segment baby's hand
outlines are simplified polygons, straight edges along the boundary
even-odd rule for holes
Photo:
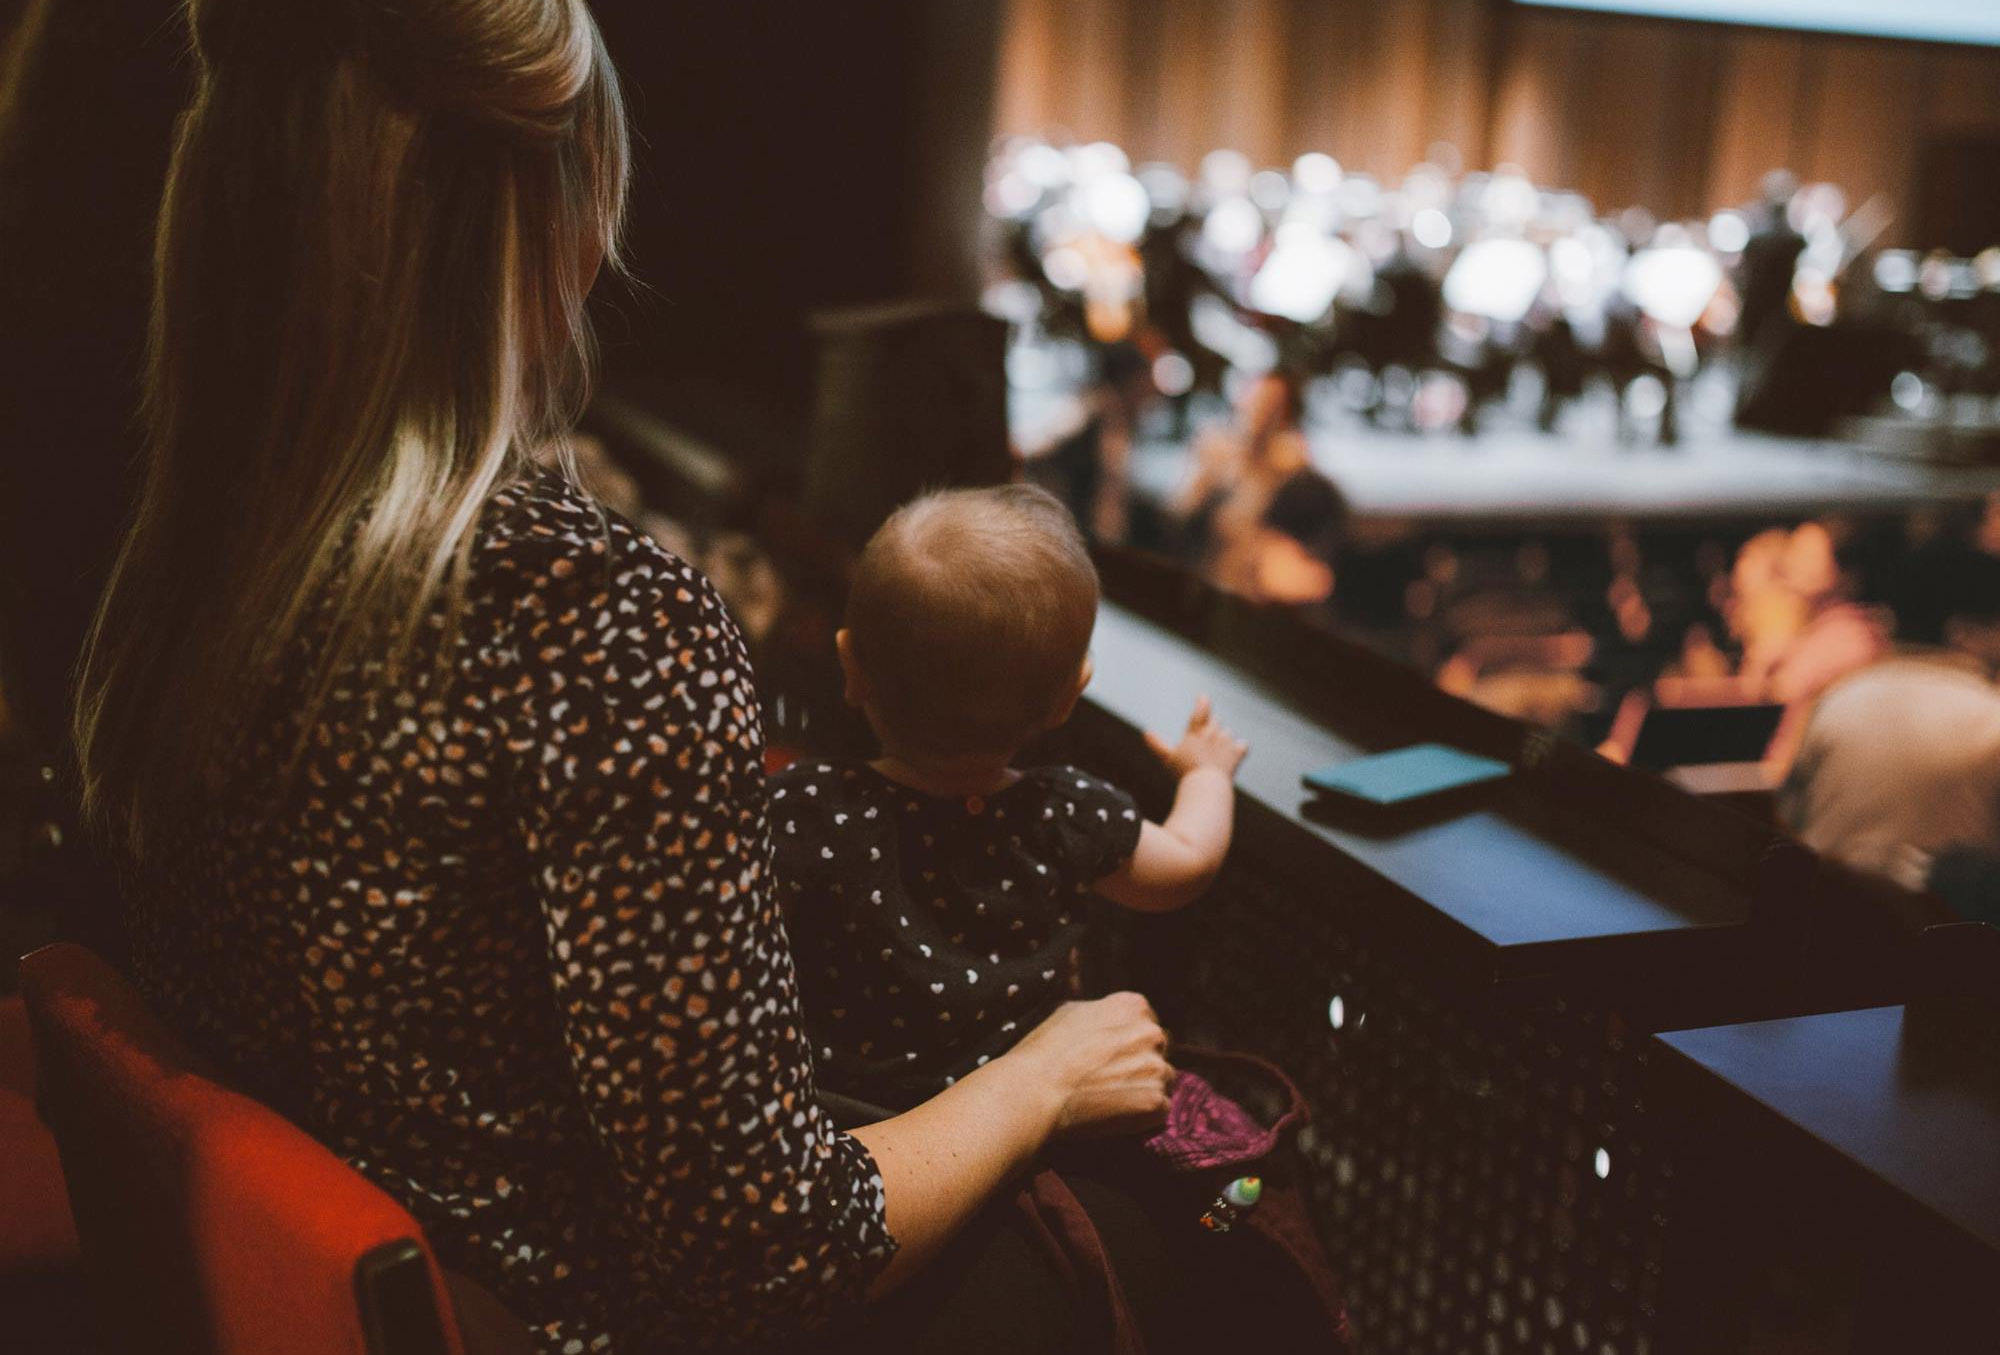
[[[1238,739],[1228,730],[1213,720],[1210,699],[1205,695],[1198,699],[1186,729],[1178,745],[1170,745],[1160,736],[1149,731],[1145,736],[1148,746],[1177,777],[1183,777],[1198,769],[1212,768],[1232,779],[1247,752],[1247,743]]]

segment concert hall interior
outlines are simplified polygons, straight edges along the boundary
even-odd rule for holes
[[[1990,0],[597,0],[0,0],[0,1352],[398,1355],[1303,1350],[1389,1355],[1846,1355],[1993,1350],[2000,1217],[2000,7]]]

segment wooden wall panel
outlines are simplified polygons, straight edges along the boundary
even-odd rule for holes
[[[1857,204],[1873,193],[1887,194],[1905,231],[1913,215],[1914,166],[1925,137],[1940,132],[2000,134],[2000,52],[1627,18],[1513,6],[1502,0],[1009,0],[1014,12],[1001,55],[1000,131],[1035,132],[1059,125],[1082,137],[1116,139],[1139,159],[1165,159],[1192,168],[1208,150],[1232,145],[1262,164],[1282,165],[1305,150],[1326,150],[1350,168],[1396,179],[1441,139],[1457,146],[1468,169],[1516,163],[1540,182],[1574,188],[1609,210],[1638,202],[1665,216],[1694,216],[1749,199],[1766,171],[1779,166],[1842,183]]]

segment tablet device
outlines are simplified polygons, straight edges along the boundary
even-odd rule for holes
[[[1337,794],[1378,806],[1398,805],[1503,778],[1512,772],[1510,764],[1437,744],[1420,744],[1308,771],[1302,779],[1307,788]]]

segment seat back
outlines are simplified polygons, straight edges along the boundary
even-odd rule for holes
[[[106,1323],[130,1350],[193,1355],[463,1355],[459,1332],[437,1268],[415,1220],[390,1198],[277,1113],[209,1078],[148,1010],[139,995],[103,961],[82,947],[55,944],[23,958],[20,973],[36,1047],[40,1107],[58,1142],[86,1270]]]

